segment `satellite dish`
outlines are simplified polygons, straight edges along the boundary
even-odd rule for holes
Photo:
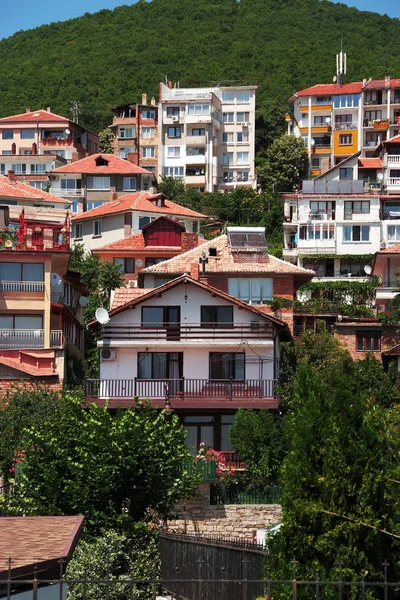
[[[66,134],[69,135],[70,135],[71,132],[70,129],[67,128],[65,131]]]
[[[336,83],[337,79],[337,78],[335,75],[333,78],[333,82]]]
[[[311,146],[315,146],[315,140],[313,139],[312,138],[310,144],[311,142]]]
[[[331,118],[329,116],[327,117],[326,117],[325,121],[327,124],[328,126],[331,122]]]
[[[52,287],[59,287],[62,281],[61,277],[56,273],[51,273],[50,282],[50,283]]]
[[[144,263],[142,259],[136,259],[135,263],[138,268],[143,267]]]
[[[368,275],[370,275],[372,272],[372,267],[369,265],[365,265],[364,268],[364,272]]]
[[[79,299],[79,305],[82,307],[86,307],[88,303],[88,298],[84,296],[81,296]]]
[[[384,177],[382,173],[378,173],[377,177],[380,182],[382,181]]]
[[[95,315],[96,320],[102,325],[104,325],[109,322],[110,319],[109,314],[107,310],[101,307],[96,310]]]

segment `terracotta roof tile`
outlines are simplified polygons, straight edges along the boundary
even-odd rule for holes
[[[181,246],[157,246],[145,245],[145,241],[143,233],[139,232],[127,238],[122,239],[99,248],[93,251],[95,253],[113,251],[147,251],[164,253],[163,252],[181,252]],[[201,246],[205,243],[205,239],[199,238],[197,246]]]
[[[23,122],[30,123],[35,123],[39,121],[56,122],[61,122],[66,124],[70,122],[70,119],[45,110],[39,110],[35,111],[32,111],[12,116],[0,118],[0,125],[3,123]]]
[[[51,174],[56,173],[64,173],[69,174],[73,173],[82,174],[98,175],[111,174],[122,174],[126,175],[145,174],[154,176],[151,172],[113,154],[107,154],[97,153],[80,160],[59,167],[50,171]],[[108,161],[108,165],[100,166],[96,166],[96,159],[101,158]]]
[[[358,163],[359,168],[372,168],[381,169],[382,167],[382,159],[378,158],[359,158],[358,161],[359,165]]]
[[[400,135],[398,135],[386,140],[385,140],[382,142],[384,145],[392,143],[400,143]]]
[[[325,95],[329,95],[352,94],[361,93],[363,86],[363,82],[352,82],[340,86],[336,84],[317,84],[313,86],[296,92],[295,95],[299,97],[304,96]]]
[[[386,87],[387,87],[385,78],[380,80],[375,80],[367,81],[365,85],[365,89],[382,89]],[[400,79],[393,78],[395,79],[389,79],[389,87],[391,88],[395,88],[400,87]]]
[[[400,244],[397,244],[390,247],[380,250],[377,254],[377,255],[382,254],[400,254]]]
[[[210,248],[216,248],[217,252],[217,257],[208,256],[208,262],[206,266],[207,273],[253,273],[288,274],[308,276],[309,280],[314,274],[314,272],[294,265],[266,253],[252,252],[247,250],[241,251],[232,251],[229,246],[227,234],[224,234],[208,242],[199,248],[192,249],[175,257],[143,270],[142,273],[163,273],[178,274],[190,272],[191,265],[195,262],[197,263],[202,252],[206,251]]]
[[[6,176],[0,176],[0,197],[12,198],[30,199],[42,201],[46,203],[54,203],[66,205],[70,205],[71,201],[58,197],[39,189],[23,183],[15,181],[10,181]]]
[[[35,517],[0,517],[1,554],[0,561],[0,578],[5,578],[8,566],[8,557],[12,558],[12,577],[22,573],[32,573],[35,565],[49,561],[69,558],[79,537],[83,523],[83,516],[37,516]]]
[[[113,298],[112,299],[111,310],[113,310],[128,303],[133,300],[149,292],[151,290],[148,288],[119,288],[114,290]]]
[[[160,194],[153,195],[148,192],[137,192],[137,193],[121,196],[116,201],[108,202],[91,210],[73,217],[71,221],[79,221],[117,213],[126,212],[130,210],[134,210],[147,212],[167,215],[184,216],[200,219],[206,219],[205,215],[196,212],[166,199],[164,205],[159,207],[150,199],[156,199]]]

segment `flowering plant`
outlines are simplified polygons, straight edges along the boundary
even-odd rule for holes
[[[225,481],[231,477],[235,473],[235,469],[232,468],[227,464],[225,456],[220,452],[212,448],[207,446],[202,442],[199,447],[196,457],[194,459],[194,463],[205,462],[216,462],[216,473],[220,481]]]
[[[26,452],[25,448],[21,447],[21,448],[17,450],[15,457],[12,462],[12,466],[9,470],[10,473],[13,474],[16,479],[22,472],[24,463],[26,459]],[[34,446],[31,446],[30,449],[39,452],[44,452],[44,450]]]

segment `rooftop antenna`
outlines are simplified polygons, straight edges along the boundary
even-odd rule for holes
[[[73,101],[71,106],[72,120],[76,123],[78,124],[79,120],[79,115],[81,111],[80,110],[78,102],[76,100],[74,101]]]
[[[341,40],[341,49],[340,53],[336,55],[336,68],[337,70],[335,80],[339,86],[343,85],[344,81],[344,76],[346,75],[347,67],[347,57],[346,53],[343,53],[343,40]]]

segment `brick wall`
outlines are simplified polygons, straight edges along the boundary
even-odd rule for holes
[[[378,322],[375,328],[361,323],[352,325],[340,325],[338,322],[335,327],[335,337],[344,345],[351,355],[354,360],[361,360],[366,358],[367,352],[357,351],[357,331],[363,330],[367,331],[372,329],[381,331],[381,346],[379,351],[372,352],[378,360],[382,359],[381,353],[388,350],[400,342],[400,335],[395,330],[395,328],[383,327]]]
[[[167,523],[168,530],[172,532],[189,533],[198,533],[204,535],[222,535],[244,539],[251,541],[253,537],[253,529],[264,528],[280,520],[282,516],[281,506],[277,504],[253,505],[227,505],[215,506],[209,504],[210,484],[201,484],[196,497],[183,501],[175,506]]]
[[[197,233],[187,232],[182,232],[181,237],[181,252],[185,252],[192,249],[196,247],[198,243],[198,235]]]
[[[273,283],[273,295],[288,298],[293,300],[294,293],[294,289],[293,278],[287,275],[284,277],[274,278]]]

